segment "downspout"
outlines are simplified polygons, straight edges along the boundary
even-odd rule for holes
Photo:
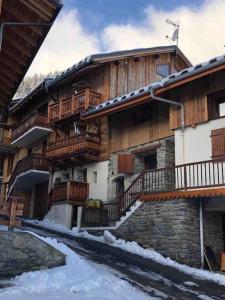
[[[200,249],[201,265],[201,269],[205,268],[204,267],[204,240],[203,223],[203,203],[202,198],[200,198],[199,211],[200,231]]]
[[[179,107],[180,107],[181,111],[180,113],[181,115],[181,127],[182,145],[182,157],[183,165],[185,162],[185,150],[184,143],[185,145],[184,138],[185,120],[184,109],[184,105],[182,103],[178,102],[163,98],[159,97],[154,95],[154,89],[150,89],[150,94],[151,98],[157,101],[165,103]]]

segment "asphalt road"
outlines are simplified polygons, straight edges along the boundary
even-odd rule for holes
[[[176,299],[180,300],[185,299],[199,299],[208,300],[213,299],[220,300],[225,299],[225,287],[207,280],[200,280],[177,270],[177,269],[159,264],[154,261],[122,250],[99,242],[83,238],[73,237],[67,234],[57,233],[51,230],[46,231],[40,225],[35,225],[36,228],[25,225],[22,230],[29,230],[45,237],[53,237],[69,246],[74,251],[81,256],[84,257],[92,262],[103,265],[111,272],[122,279],[127,281],[134,286],[152,296],[162,299]]]

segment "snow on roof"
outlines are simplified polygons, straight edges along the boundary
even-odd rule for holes
[[[218,65],[221,65],[225,63],[225,55],[220,55],[222,56],[215,57],[205,62],[197,64],[197,65],[187,68],[175,73],[171,74],[165,78],[164,78],[160,81],[154,82],[146,86],[142,87],[141,88],[130,92],[126,94],[112,99],[102,103],[97,106],[91,108],[86,112],[81,115],[86,116],[87,116],[109,108],[109,107],[113,107],[121,104],[122,103],[126,102],[138,97],[138,96],[142,96],[146,94],[151,90],[156,90],[154,89],[160,88],[175,82],[191,76],[195,74],[200,73],[205,70],[212,68]]]

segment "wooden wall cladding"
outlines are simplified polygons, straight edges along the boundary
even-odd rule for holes
[[[184,104],[185,112],[185,126],[194,125],[200,123],[205,122],[209,120],[208,115],[208,94],[221,90],[225,88],[225,74],[222,70],[220,72],[204,78],[195,81],[185,85],[170,92],[169,99],[182,102]],[[180,120],[180,110],[175,106],[171,106],[170,111],[170,121],[169,123],[170,129],[174,129],[179,128],[181,123]]]
[[[112,153],[132,147],[150,142],[171,136],[175,133],[169,129],[169,105],[156,102],[152,102],[151,104],[145,105],[134,110],[131,110],[119,113],[110,117],[110,151]],[[140,120],[135,120],[138,111],[144,111],[149,114],[149,118],[146,118],[146,116],[141,117]]]

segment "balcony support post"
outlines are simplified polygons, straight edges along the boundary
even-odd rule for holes
[[[66,200],[70,200],[70,183],[72,182],[68,181],[67,183],[67,187],[65,188],[67,188],[66,193]]]

